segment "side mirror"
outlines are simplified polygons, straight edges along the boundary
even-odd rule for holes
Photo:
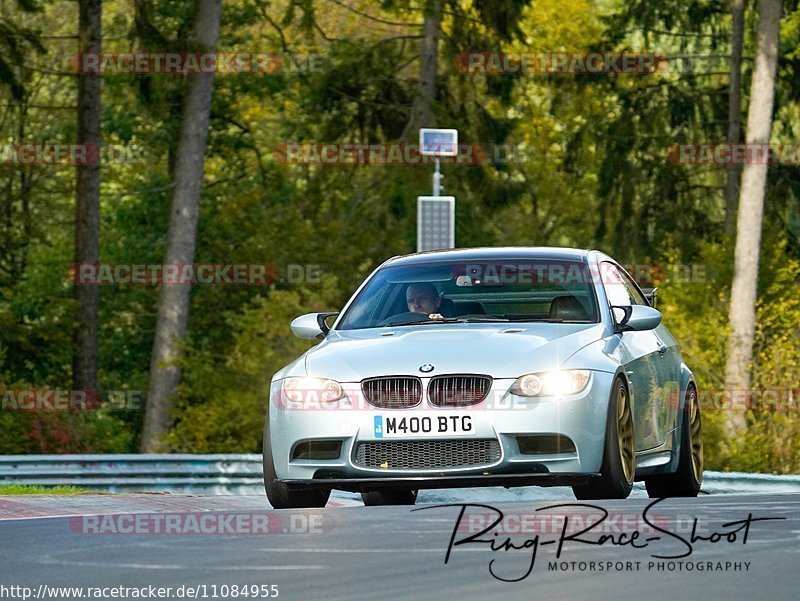
[[[330,330],[325,320],[332,316],[338,315],[338,312],[329,312],[327,313],[311,313],[300,316],[296,318],[291,322],[290,327],[294,335],[302,339],[321,339],[325,337]]]
[[[654,308],[641,305],[633,305],[631,306],[612,306],[612,313],[616,321],[615,331],[619,333],[627,331],[643,331],[655,329],[662,322],[662,314]],[[625,313],[621,318],[617,316],[619,312]]]

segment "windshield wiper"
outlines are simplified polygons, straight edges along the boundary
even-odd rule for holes
[[[488,323],[495,322],[509,322],[510,320],[506,318],[494,317],[482,317],[477,316],[473,317],[454,318],[458,321],[463,322],[484,322]]]
[[[582,324],[589,323],[597,323],[590,320],[566,320],[562,318],[520,318],[516,319],[507,320],[516,323],[533,322],[552,323]]]
[[[448,321],[443,319],[440,320],[436,319],[423,319],[421,320],[417,320],[403,321],[393,322],[383,325],[382,327],[400,326],[409,325],[425,324],[438,323],[444,323]]]
[[[413,320],[408,321],[392,322],[384,325],[383,327],[399,326],[423,324],[459,323],[470,323],[479,322],[483,323],[500,322],[508,322],[509,320],[504,318],[484,317],[455,317],[451,318]]]

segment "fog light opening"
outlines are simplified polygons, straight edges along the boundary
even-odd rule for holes
[[[292,460],[300,459],[311,460],[332,460],[339,459],[341,454],[342,441],[338,440],[309,440],[298,443],[295,447],[291,456]]]
[[[576,454],[576,449],[574,444],[568,437],[561,435],[555,434],[551,435],[516,436],[520,453],[524,455],[559,454]]]

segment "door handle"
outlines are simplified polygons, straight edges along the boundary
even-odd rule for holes
[[[657,350],[660,355],[664,355],[665,354],[667,350],[667,346],[666,346],[659,342]]]

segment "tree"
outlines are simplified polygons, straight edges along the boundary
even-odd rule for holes
[[[740,143],[741,127],[741,72],[744,24],[745,0],[732,0],[732,9],[731,62],[730,66],[728,107],[729,111],[727,142],[732,145]],[[733,162],[727,166],[726,181],[725,204],[726,209],[725,218],[725,234],[732,234],[734,230],[739,189],[740,168]]]
[[[26,90],[18,72],[21,68],[34,52],[41,54],[45,53],[45,49],[42,45],[39,32],[29,27],[22,26],[4,14],[0,13],[0,85],[8,87],[14,100],[21,101],[26,95]],[[19,10],[21,14],[31,15],[42,11],[42,7],[34,0],[16,0],[13,7]]]
[[[197,225],[214,80],[213,71],[188,75],[173,182],[173,191],[167,241],[165,264],[192,264],[195,255]],[[141,445],[142,452],[157,452],[161,450],[163,437],[171,426],[175,392],[182,376],[178,361],[181,343],[185,336],[189,317],[190,285],[162,284],[159,299],[155,336],[150,365],[150,376]],[[219,39],[221,0],[196,0],[194,23],[189,45],[193,51],[213,52]]]
[[[99,158],[100,136],[101,76],[100,72],[83,72],[78,74],[77,130],[77,143],[87,148],[86,156],[94,159],[76,166],[75,263],[99,263],[100,162]],[[97,363],[98,303],[99,291],[96,286],[75,284],[74,291],[77,307],[76,323],[73,338],[73,372],[72,377],[74,389],[97,390]],[[79,0],[79,52],[84,53],[99,53],[101,46],[102,20],[102,0]]]
[[[738,214],[733,279],[729,315],[730,331],[728,341],[725,380],[725,389],[730,392],[750,390],[755,324],[756,298],[764,202],[768,164],[764,161],[751,161],[744,164]],[[750,148],[770,143],[782,0],[760,0],[756,52],[748,112],[746,142]],[[727,435],[732,436],[745,427],[744,415],[738,411],[731,411],[726,422]]]
[[[432,106],[435,101],[438,70],[439,40],[442,15],[442,0],[428,0],[425,4],[422,42],[420,48],[418,89],[412,105],[410,118],[403,134],[404,139],[416,139],[419,128],[426,127],[434,127],[436,123],[436,117]]]
[[[653,259],[668,246],[674,246],[689,261],[704,241],[717,239],[722,233],[722,224],[715,214],[720,204],[724,205],[723,189],[719,185],[719,173],[708,169],[699,169],[671,160],[664,160],[664,149],[671,145],[724,139],[727,132],[728,107],[724,96],[728,86],[729,68],[718,69],[714,58],[730,49],[730,18],[727,2],[707,2],[703,0],[631,0],[620,5],[620,12],[608,17],[605,33],[609,46],[621,51],[653,52],[669,58],[669,67],[648,77],[609,77],[609,86],[616,99],[608,99],[598,81],[584,80],[596,96],[620,108],[608,111],[608,116],[590,122],[600,145],[597,195],[598,215],[593,244],[605,244],[619,259],[639,261]]]

